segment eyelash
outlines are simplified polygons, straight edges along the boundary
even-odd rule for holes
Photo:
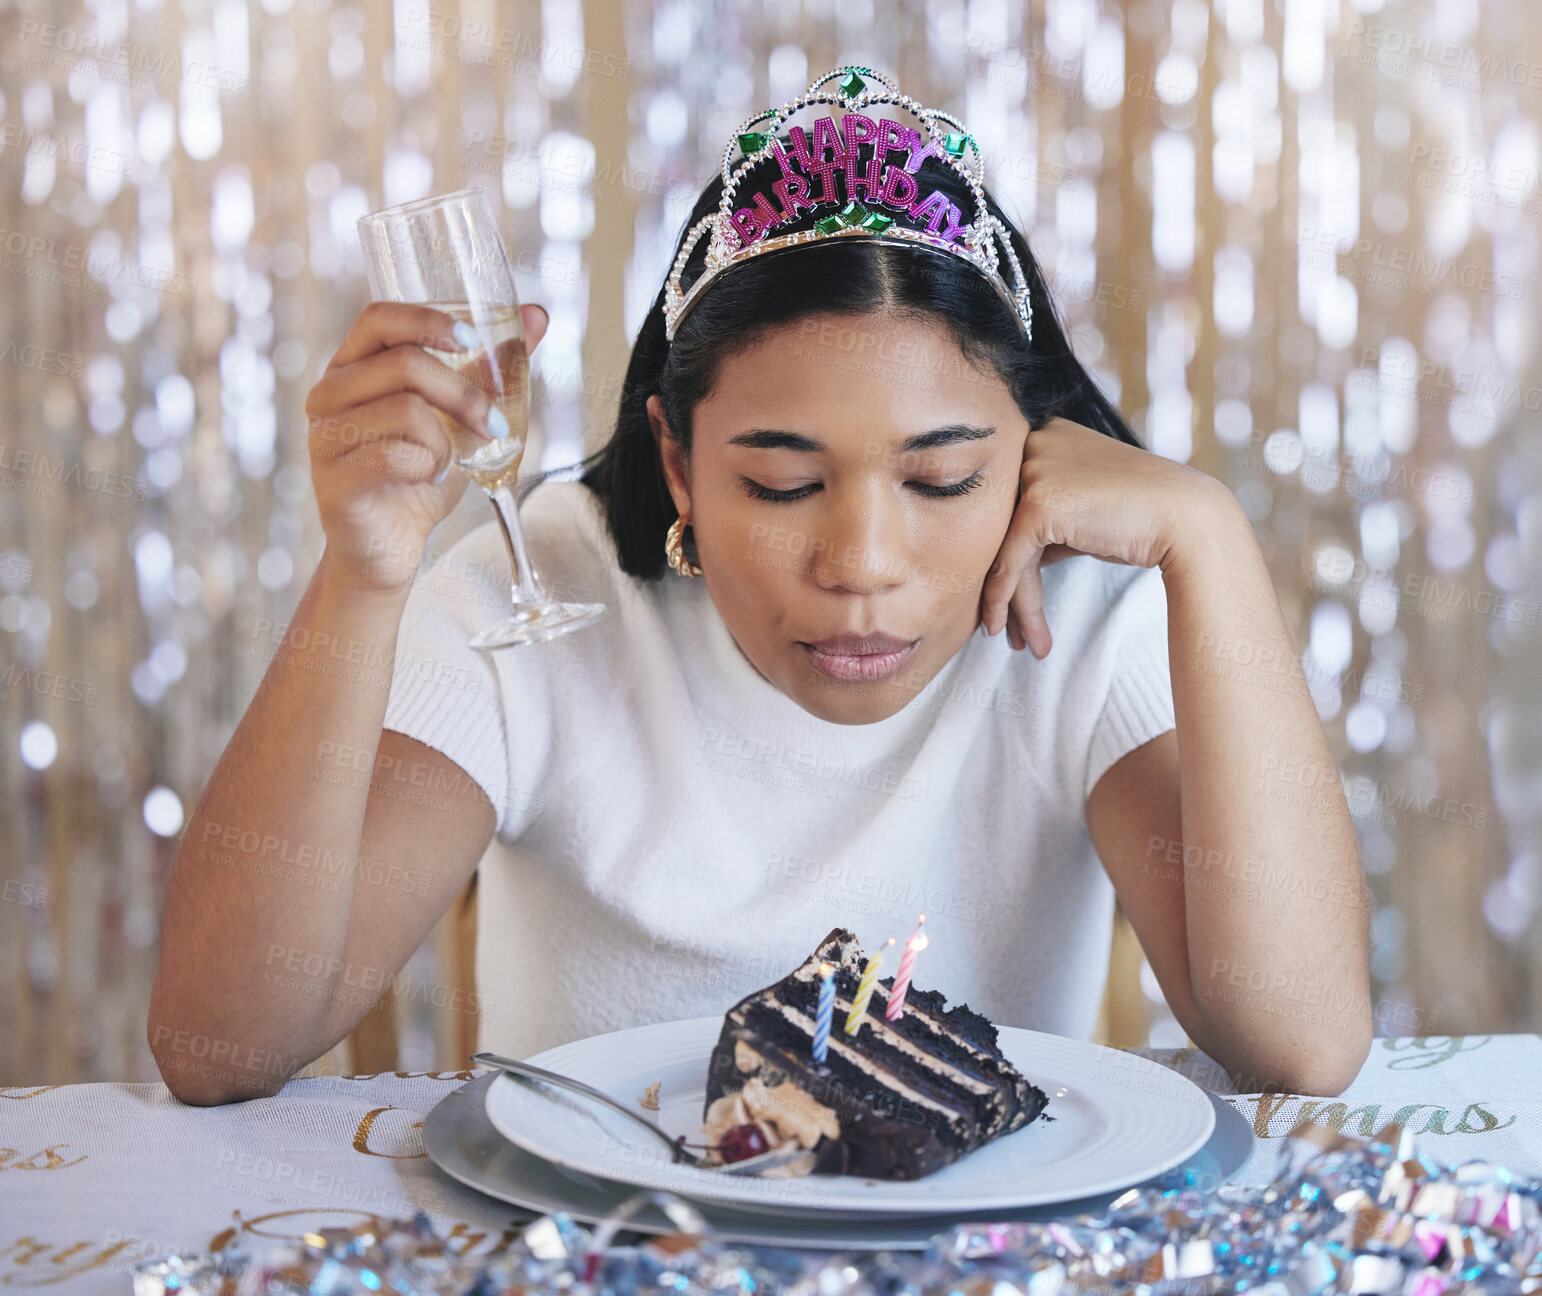
[[[777,502],[791,502],[803,499],[814,490],[814,484],[789,491],[778,491],[764,486],[747,478],[741,478],[744,489],[753,498]],[[977,471],[969,477],[945,487],[932,486],[918,482],[910,484],[918,488],[920,494],[928,498],[948,498],[961,496],[975,489],[982,482],[982,473]]]

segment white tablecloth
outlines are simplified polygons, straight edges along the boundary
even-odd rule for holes
[[[427,1160],[419,1131],[425,1115],[451,1088],[482,1073],[465,1071],[297,1079],[272,1098],[216,1108],[183,1107],[162,1085],[113,1083],[0,1088],[0,1288],[90,1293],[126,1293],[133,1264],[171,1251],[220,1250],[245,1226],[247,1247],[277,1246],[319,1226],[360,1223],[368,1216],[409,1216],[421,1206],[457,1249],[477,1255],[508,1244],[528,1220],[528,1214],[461,1187]],[[1518,1176],[1542,1175],[1542,1036],[1378,1039],[1357,1082],[1338,1099],[1233,1094],[1214,1062],[1192,1051],[1139,1050],[1122,1070],[1136,1087],[1153,1058],[1223,1095],[1254,1129],[1254,1154],[1232,1181],[1260,1185],[1274,1176],[1284,1135],[1300,1120],[1313,1118],[1358,1135],[1397,1119],[1416,1133],[1418,1146],[1443,1163],[1482,1159],[1509,1166]]]

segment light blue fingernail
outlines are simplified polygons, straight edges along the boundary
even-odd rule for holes
[[[443,469],[439,472],[433,480],[433,484],[439,485],[445,481],[451,466],[448,462]]]
[[[479,345],[479,338],[474,328],[465,321],[457,321],[452,331],[454,337],[463,347],[471,348]]]
[[[499,407],[492,405],[487,419],[488,427],[495,439],[501,439],[507,436],[510,430],[507,418]]]

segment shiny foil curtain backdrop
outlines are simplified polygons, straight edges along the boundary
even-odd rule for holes
[[[1027,231],[1085,360],[1152,450],[1221,477],[1253,519],[1357,823],[1373,896],[1374,988],[1380,1034],[1429,1036],[1535,1028],[1542,987],[1537,918],[1542,787],[1542,463],[1536,319],[1542,12],[1521,0],[1043,0],[840,0],[771,6],[399,0],[113,0],[76,4],[0,2],[0,401],[0,955],[0,1085],[157,1077],[143,1034],[162,895],[184,821],[275,651],[322,548],[306,453],[305,398],[368,296],[354,220],[378,207],[473,185],[492,196],[525,299],[548,307],[552,326],[534,357],[530,468],[571,464],[609,434],[627,354],[694,199],[741,121],[843,62],[888,71],[910,95],[958,114],[983,147],[988,183]],[[452,940],[443,923],[394,983],[402,1068],[453,1067],[456,1016],[475,1009],[446,992]],[[1184,1042],[1138,952],[1111,984],[1104,1034],[1118,1044]],[[492,516],[474,487],[437,534],[424,573],[454,539]],[[1240,645],[1214,645],[1218,668],[1271,677]],[[1332,773],[1281,771],[1282,785],[1319,797]],[[1312,1012],[1332,993],[1306,976],[1289,993]],[[346,1069],[341,1047],[311,1070]]]

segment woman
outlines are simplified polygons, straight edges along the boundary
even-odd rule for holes
[[[507,565],[494,523],[478,528],[419,578],[425,541],[467,486],[433,408],[488,436],[489,401],[420,348],[455,348],[450,317],[425,306],[370,303],[309,395],[312,469],[327,547],[274,660],[189,821],[170,886],[148,1037],[166,1082],[183,1101],[209,1104],[268,1094],[347,1035],[481,865],[477,974],[482,1046],[518,1055],[593,1033],[669,1018],[712,1015],[798,964],[833,925],[851,926],[870,948],[926,915],[931,941],[916,978],[1000,1022],[1086,1037],[1099,1009],[1116,893],[1180,1024],[1246,1088],[1336,1094],[1356,1075],[1371,1041],[1365,889],[1348,808],[1251,529],[1231,494],[1207,475],[1145,451],[1073,355],[1027,243],[991,198],[1030,285],[1031,345],[1002,294],[967,261],[876,240],[829,239],[737,265],[700,295],[669,340],[661,291],[634,344],[614,435],[577,481],[544,480],[523,506],[532,551],[557,596],[605,602],[605,618],[559,641],[480,655],[465,640],[506,610]],[[964,206],[971,200],[956,172],[928,157],[917,176]],[[719,179],[703,192],[687,228],[718,209]],[[523,307],[530,344],[545,332],[545,311]],[[706,242],[690,253],[681,284],[700,276]]]

